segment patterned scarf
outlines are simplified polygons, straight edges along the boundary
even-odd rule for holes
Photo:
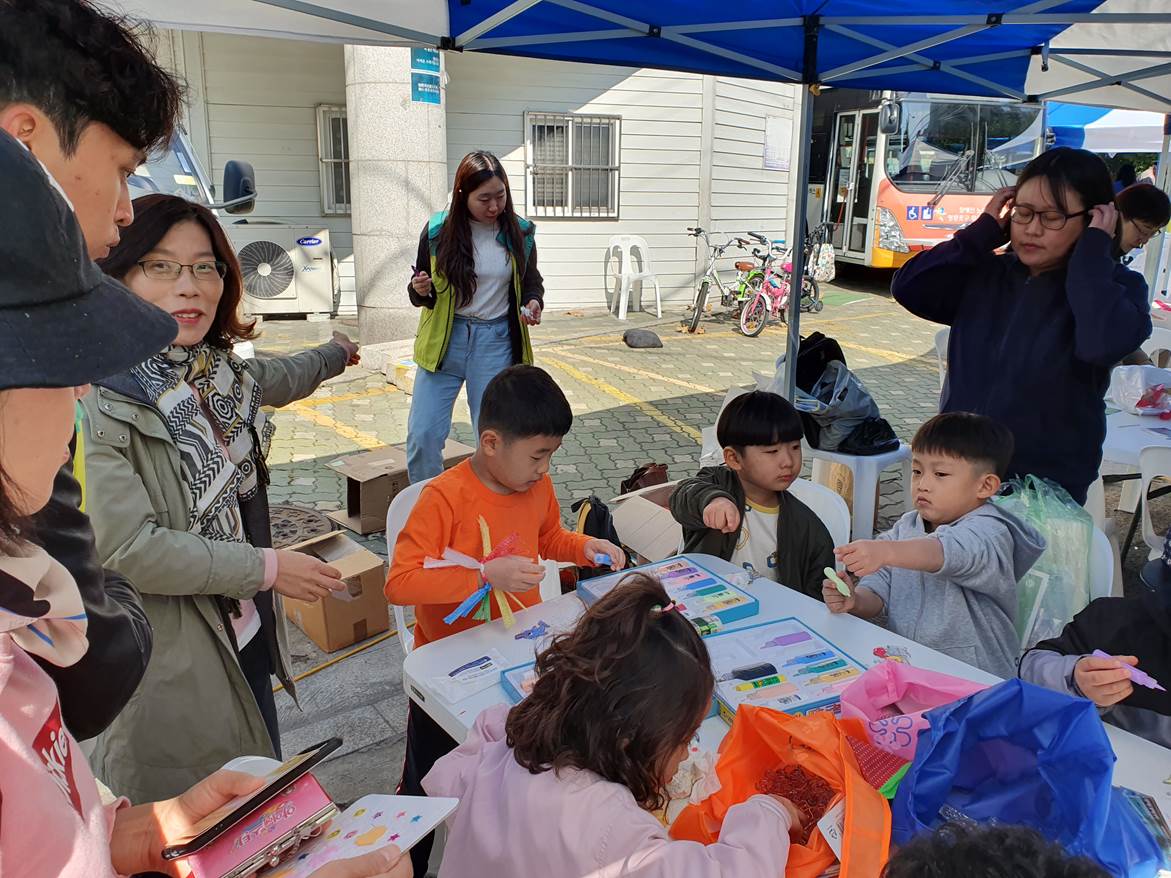
[[[246,538],[239,503],[255,495],[260,486],[260,474],[275,429],[261,409],[261,389],[249,373],[243,360],[234,354],[201,343],[190,347],[173,345],[131,370],[160,412],[179,450],[182,476],[192,495],[193,505],[189,515],[190,531],[214,541],[245,542]],[[227,461],[220,446],[220,437],[227,449]]]
[[[8,633],[21,648],[60,667],[72,666],[84,655],[88,647],[86,635],[87,618],[77,585],[66,569],[40,548],[28,543],[19,543],[10,554],[0,555],[0,633]]]

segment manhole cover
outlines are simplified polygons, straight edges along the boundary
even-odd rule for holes
[[[333,529],[332,522],[323,514],[315,510],[306,509],[290,505],[275,505],[270,508],[270,518],[272,533],[273,547],[280,549],[329,532]]]

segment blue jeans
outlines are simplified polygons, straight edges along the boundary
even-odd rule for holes
[[[416,375],[408,424],[407,456],[409,480],[414,483],[439,475],[443,470],[443,448],[450,431],[454,404],[462,385],[466,382],[473,432],[478,437],[478,420],[481,400],[487,384],[502,370],[513,364],[513,348],[507,315],[488,321],[456,315],[448,348],[438,371],[432,372],[419,368]]]

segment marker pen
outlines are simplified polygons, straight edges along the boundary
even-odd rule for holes
[[[738,684],[735,688],[738,691],[749,691],[754,689],[758,689],[786,682],[787,678],[781,675],[776,674],[766,677]]]
[[[824,650],[819,652],[797,657],[785,662],[783,666],[788,667],[794,665],[803,665],[822,661],[835,657],[835,653],[828,650]]]

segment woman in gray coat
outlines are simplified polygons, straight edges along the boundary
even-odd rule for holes
[[[123,374],[104,380],[85,401],[86,491],[100,555],[107,566],[126,575],[141,592],[157,645],[140,687],[118,719],[95,741],[94,770],[112,789],[136,802],[171,796],[236,756],[281,754],[271,676],[274,672],[293,697],[280,595],[315,601],[343,587],[335,568],[302,553],[271,549],[265,458],[273,428],[262,407],[280,407],[308,395],[357,359],[357,346],[340,333],[328,344],[293,356],[245,361],[231,352],[232,343],[254,334],[237,314],[242,289],[239,266],[220,225],[206,209],[173,196],[151,195],[135,201],[136,219],[101,266],[138,295],[169,312],[181,327],[175,344]]]

